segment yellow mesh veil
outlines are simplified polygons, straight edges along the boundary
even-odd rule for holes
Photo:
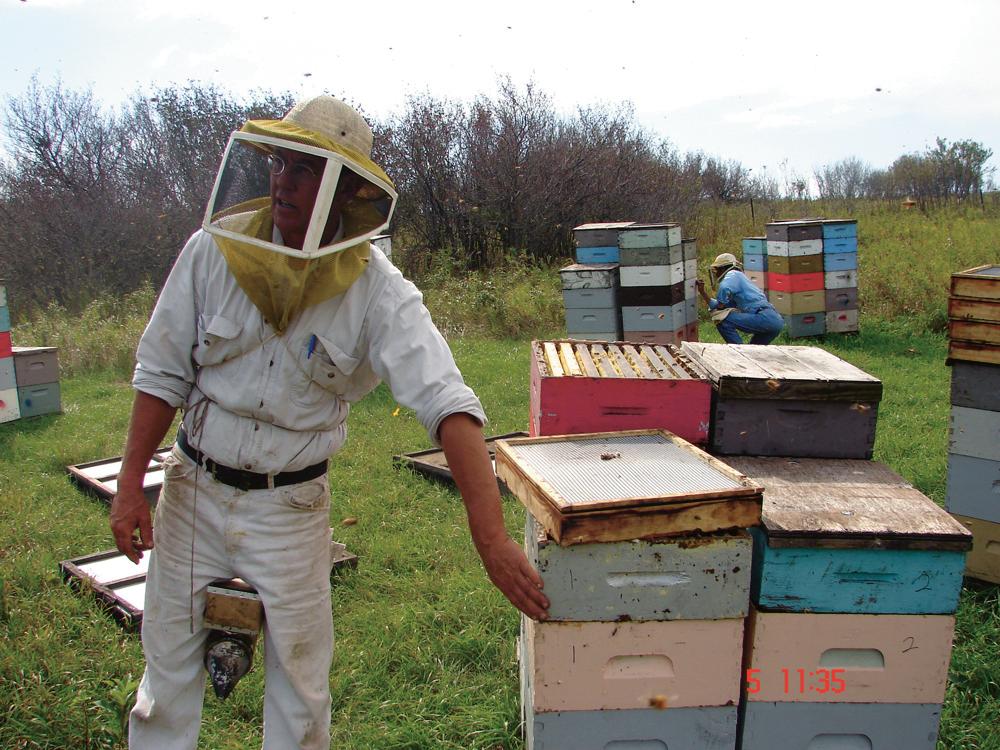
[[[342,249],[315,257],[297,257],[215,233],[215,240],[238,284],[259,310],[267,323],[279,333],[284,332],[302,310],[346,291],[364,271],[369,261],[370,245],[366,238],[388,225],[385,204],[395,201],[395,196],[372,182],[366,182],[341,211],[341,235],[346,239],[356,237],[364,238]],[[285,121],[262,120],[246,122],[241,132],[270,136],[327,150],[340,157],[343,162],[359,166],[392,187],[392,183],[380,167],[356,150],[333,141],[321,134]],[[211,226],[270,243],[274,234],[270,196],[263,196],[248,200],[211,215]]]

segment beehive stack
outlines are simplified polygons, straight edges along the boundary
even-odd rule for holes
[[[531,436],[561,435],[636,429],[666,429],[690,442],[703,445],[707,442],[712,388],[707,379],[674,346],[614,343],[603,344],[567,341],[532,341],[529,430]]]
[[[785,319],[785,331],[789,337],[820,335],[825,332],[825,299],[824,294],[822,225],[817,221],[784,221],[766,224],[768,267],[767,285],[769,301]]]
[[[698,297],[697,290],[698,268],[697,245],[695,238],[683,238],[685,306],[685,317],[686,325],[683,340],[690,341],[698,341]]]
[[[744,273],[753,284],[763,291],[767,292],[767,274],[768,268],[767,237],[748,237],[742,239],[742,248]]]
[[[676,224],[632,224],[621,229],[618,234],[621,289],[620,295],[623,337],[627,341],[663,344],[676,344],[687,338],[690,328],[690,307],[687,303],[685,280],[687,266],[696,274],[696,259],[685,261],[681,227]]]
[[[971,545],[971,535],[934,503],[881,464],[868,461],[739,457],[726,461],[765,487],[761,528],[755,529],[751,611],[745,644],[747,667],[741,742],[742,750],[768,750],[780,746],[934,750],[942,706],[966,551]]]
[[[560,275],[568,336],[573,339],[607,341],[618,341],[621,337],[618,297],[619,291],[618,263],[590,264],[576,263],[560,268]]]
[[[881,381],[822,349],[805,346],[758,346],[684,342],[680,351],[711,380],[714,391],[709,445],[712,453],[731,455],[793,456],[824,458],[871,458],[874,445],[878,407],[882,393]]]
[[[61,396],[59,379],[58,352],[57,347],[13,347],[13,354],[20,415],[24,418],[61,412]]]
[[[826,333],[846,333],[858,331],[858,262],[857,223],[853,220],[827,220],[822,223],[823,239],[823,258],[826,322]]]
[[[799,220],[767,223],[767,287],[769,300],[785,319],[785,329],[789,337],[811,336],[826,333],[856,332],[858,328],[857,275],[857,239],[856,220]]]
[[[568,337],[576,339],[610,341],[620,340],[622,336],[621,316],[618,297],[619,281],[618,267],[619,261],[618,232],[620,228],[630,226],[631,222],[581,224],[573,230],[576,247],[576,263],[561,269],[561,276]]]
[[[7,302],[6,287],[0,279],[0,423],[16,420],[20,417],[10,331],[10,317]]]
[[[497,474],[528,509],[525,550],[543,578],[550,603],[549,620],[537,623],[523,617],[520,651],[522,697],[528,750],[597,750],[613,746],[735,748],[743,624],[749,604],[749,537],[745,530],[704,536],[698,532],[749,527],[759,521],[759,487],[686,442],[667,433],[648,431],[533,438],[497,442]]]
[[[962,523],[974,533],[974,548],[967,558],[967,575],[987,581],[1000,584],[1000,412],[1000,265],[988,265],[953,274],[949,304],[949,363],[952,369],[951,394],[951,422],[948,463],[947,508]]]

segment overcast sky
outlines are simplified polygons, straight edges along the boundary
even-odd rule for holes
[[[679,148],[733,159],[782,179],[782,170],[808,176],[815,168],[852,155],[883,168],[901,154],[923,150],[937,138],[977,140],[995,152],[990,165],[1000,165],[1000,4],[997,0],[789,2],[739,2],[624,0],[562,0],[322,2],[239,0],[0,0],[0,95],[22,95],[33,74],[45,85],[59,79],[72,90],[90,87],[101,101],[112,107],[139,89],[193,80],[216,83],[238,95],[257,89],[306,95],[326,91],[348,97],[379,118],[401,111],[409,94],[422,91],[463,101],[495,93],[497,77],[508,74],[520,85],[532,79],[564,114],[588,104],[632,102],[638,121]]]

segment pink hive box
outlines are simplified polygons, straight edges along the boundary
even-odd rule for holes
[[[748,681],[748,701],[801,701],[806,702],[943,704],[954,630],[955,617],[947,615],[887,615],[786,613],[763,612],[752,607],[746,637],[747,665],[760,685]],[[844,682],[834,685],[834,677]]]
[[[738,704],[741,685],[741,655],[744,619],[655,621],[639,622],[536,622],[522,617],[526,677],[533,688],[535,712],[697,707]]]
[[[674,346],[623,342],[533,341],[532,346],[530,409],[530,436],[544,436],[644,429],[665,429],[692,443],[707,443],[711,402],[711,385],[702,371]]]

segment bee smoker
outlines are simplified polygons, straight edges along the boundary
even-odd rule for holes
[[[263,608],[259,594],[242,579],[214,580],[208,587],[204,623],[209,630],[204,660],[215,693],[219,699],[225,700],[235,687],[237,683],[252,667],[255,646],[263,621]]]

